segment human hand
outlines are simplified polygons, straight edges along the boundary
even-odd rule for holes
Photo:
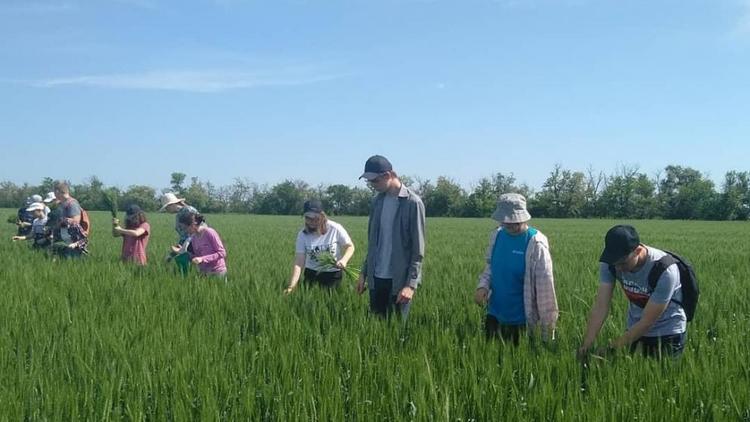
[[[200,257],[195,257],[191,260],[193,264],[198,265],[202,263],[203,263],[203,259]]]
[[[412,287],[408,286],[405,286],[400,292],[397,298],[396,303],[397,304],[405,304],[409,303],[412,299],[415,292],[415,291]]]
[[[172,245],[171,247],[171,251],[176,254],[180,252],[181,250],[181,249],[180,245]]]
[[[292,293],[295,289],[295,287],[291,286],[290,286],[285,289],[284,289],[283,293],[286,295],[288,295]]]
[[[484,288],[485,287],[480,287],[475,291],[475,295],[474,299],[476,303],[480,306],[484,306],[487,304],[488,300],[489,293],[488,289]]]
[[[360,275],[356,288],[356,290],[357,294],[361,295],[365,291],[367,287],[366,286],[365,279],[363,275]]]
[[[335,262],[335,267],[342,270],[346,268],[347,264],[347,262],[343,260],[339,260]]]

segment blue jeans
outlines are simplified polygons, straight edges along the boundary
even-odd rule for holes
[[[631,353],[635,352],[640,343],[643,355],[647,357],[671,357],[675,358],[680,356],[684,349],[688,333],[684,332],[683,333],[656,337],[642,337],[635,342],[631,344],[630,349]]]
[[[401,316],[403,320],[407,319],[411,304],[411,302],[403,304],[396,304],[397,295],[392,295],[392,279],[383,279],[374,277],[374,288],[369,290],[370,300],[370,310],[377,315],[383,317],[389,317],[395,311]]]

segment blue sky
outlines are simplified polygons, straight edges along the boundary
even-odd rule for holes
[[[695,167],[719,182],[727,170],[750,170],[750,0],[597,1],[593,0],[393,0],[259,1],[225,0],[181,1],[139,0],[1,0],[0,15],[0,180],[37,183],[44,175],[79,182],[94,174],[110,185],[145,184],[160,188],[168,185],[170,172],[180,171],[223,186],[239,176],[260,183],[275,183],[288,178],[327,184],[356,184],[365,159],[374,152],[388,156],[399,173],[431,179],[444,174],[467,186],[496,172],[509,173],[538,189],[556,163],[573,170],[614,172],[620,166],[637,166],[649,175],[671,163]]]

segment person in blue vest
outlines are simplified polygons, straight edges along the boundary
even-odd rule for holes
[[[547,238],[538,230],[528,225],[531,216],[526,209],[526,200],[522,195],[515,193],[506,193],[499,197],[495,211],[492,216],[500,225],[492,231],[486,255],[486,264],[475,292],[475,302],[481,306],[487,306],[487,314],[485,320],[485,334],[488,339],[498,338],[518,346],[521,333],[527,330],[529,335],[539,333],[545,341],[554,341],[556,324],[559,313],[555,291],[552,261]]]
[[[599,348],[596,352],[600,356],[616,349],[628,347],[633,353],[640,343],[644,355],[653,357],[670,356],[676,357],[682,354],[686,340],[687,318],[684,308],[680,304],[683,298],[680,280],[680,271],[676,263],[667,266],[659,276],[653,289],[650,287],[649,276],[656,263],[666,256],[667,252],[642,244],[638,233],[634,227],[629,225],[618,225],[611,228],[605,236],[605,247],[600,257],[599,286],[593,306],[590,313],[583,343],[578,350],[578,358],[583,358],[589,353],[608,314],[617,279],[619,280],[629,303],[626,332],[609,342],[607,346]]]

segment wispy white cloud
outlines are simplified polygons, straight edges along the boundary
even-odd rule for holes
[[[340,78],[342,74],[311,72],[307,68],[284,69],[273,73],[259,73],[217,70],[188,70],[166,71],[152,71],[140,73],[120,74],[89,75],[55,78],[33,81],[31,85],[37,87],[49,88],[69,86],[94,87],[114,89],[163,90],[202,93],[212,93],[269,86],[302,85],[325,81]]]

